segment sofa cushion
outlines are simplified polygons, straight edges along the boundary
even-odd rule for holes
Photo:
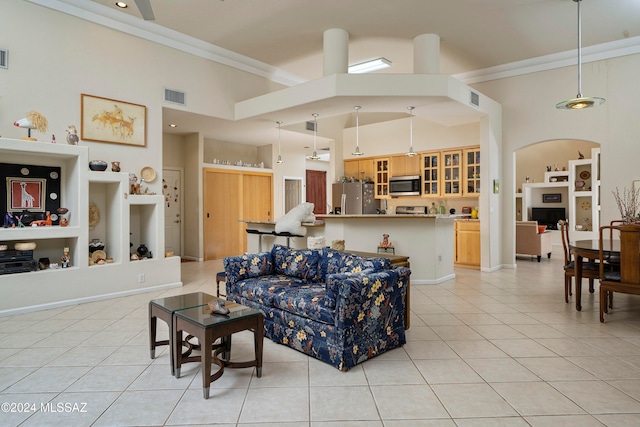
[[[275,274],[271,275],[249,278],[232,283],[230,286],[228,281],[227,295],[234,294],[239,295],[251,301],[267,306],[273,306],[275,295],[282,292],[288,292],[292,288],[299,287],[307,284],[307,281],[297,278],[281,275]]]
[[[293,249],[280,245],[274,245],[272,249],[272,256],[275,273],[311,281],[315,281],[318,277],[320,254],[317,250],[299,249]]]
[[[271,252],[262,252],[264,253],[246,254],[238,256],[224,258],[223,263],[227,279],[226,277],[227,282],[232,283],[248,278],[273,274],[273,265]]]
[[[391,265],[390,260],[382,257],[376,258],[367,258],[352,254],[347,252],[343,252],[328,248],[321,249],[320,270],[320,280],[326,279],[329,274],[350,273],[356,273],[368,269],[375,271],[390,269]]]
[[[335,307],[335,303],[331,306],[327,306],[325,297],[326,293],[324,284],[318,283],[310,283],[305,285],[288,287],[287,289],[282,289],[274,295],[272,306],[306,318],[328,324],[334,324]]]

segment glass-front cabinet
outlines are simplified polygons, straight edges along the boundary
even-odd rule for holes
[[[465,170],[464,179],[464,194],[472,196],[480,193],[480,151],[479,147],[464,149]]]
[[[437,152],[425,153],[421,154],[422,182],[422,196],[440,196],[441,189],[440,184],[440,161],[441,155],[439,151]]]
[[[442,182],[443,184],[441,196],[459,196],[462,194],[461,189],[461,164],[462,150],[453,150],[451,151],[446,151],[442,152]]]
[[[390,198],[389,191],[389,158],[375,158],[375,198],[377,199]]]

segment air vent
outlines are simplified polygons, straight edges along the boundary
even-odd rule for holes
[[[0,68],[8,69],[8,50],[2,49],[0,49]]]
[[[186,105],[185,100],[186,93],[175,90],[169,89],[164,88],[164,101],[176,104],[182,105]]]
[[[476,107],[479,107],[479,94],[472,91],[470,93],[470,104]]]
[[[306,124],[306,130],[312,131],[316,130],[315,127],[315,122],[311,121],[307,121]]]

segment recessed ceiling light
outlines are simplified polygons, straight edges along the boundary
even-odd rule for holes
[[[178,126],[175,124],[169,124],[170,127],[175,128]]]
[[[120,8],[126,8],[128,7],[127,3],[121,1],[117,1],[116,3],[115,1],[115,5]]]

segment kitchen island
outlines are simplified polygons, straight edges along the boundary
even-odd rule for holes
[[[334,240],[345,240],[345,251],[353,251],[376,252],[384,234],[388,234],[396,254],[410,257],[412,274],[411,275],[411,284],[437,284],[455,277],[454,266],[454,221],[457,216],[423,214],[425,215],[324,215],[324,236],[328,245]]]

